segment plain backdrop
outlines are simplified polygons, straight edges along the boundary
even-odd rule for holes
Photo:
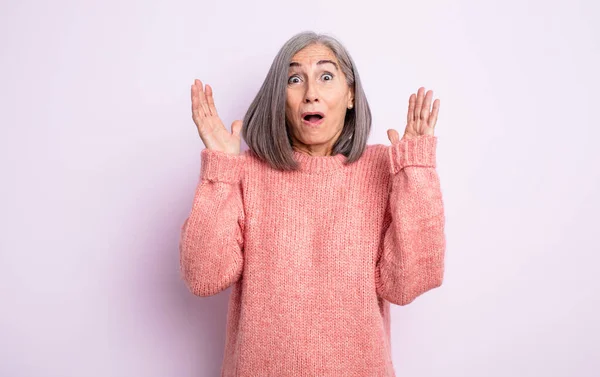
[[[312,30],[336,36],[348,48],[357,65],[374,117],[369,144],[389,144],[386,129],[404,130],[409,96],[422,85],[442,101],[437,125],[438,165],[446,210],[447,258],[444,284],[405,306],[392,306],[393,358],[398,377],[592,377],[600,375],[600,282],[600,167],[598,106],[600,53],[599,4],[594,1],[341,1],[108,1],[97,2],[57,1],[3,1],[0,6],[0,178],[0,375],[4,377],[63,376],[183,377],[218,376],[222,361],[229,289],[207,299],[193,296],[178,277],[178,236],[190,209],[200,170],[200,152],[204,147],[191,118],[190,87],[195,77],[213,85],[217,107],[227,128],[245,113],[283,42],[299,31]]]

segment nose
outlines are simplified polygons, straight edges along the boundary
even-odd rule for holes
[[[316,84],[310,81],[307,85],[304,102],[308,103],[319,100],[318,97],[319,97],[316,88]]]

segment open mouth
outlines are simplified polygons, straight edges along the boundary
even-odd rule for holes
[[[318,124],[322,121],[324,117],[320,114],[306,114],[302,119],[307,122],[311,124]]]

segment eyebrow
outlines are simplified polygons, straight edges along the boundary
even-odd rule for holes
[[[339,71],[339,67],[334,61],[326,59],[324,60],[320,60],[315,64],[320,65],[329,63],[333,65],[334,65],[335,69]],[[295,67],[300,67],[301,65],[300,63],[296,62],[291,62],[289,66],[290,68]]]

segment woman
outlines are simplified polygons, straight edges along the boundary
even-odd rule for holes
[[[181,274],[189,290],[197,296],[212,296],[233,285],[228,309],[226,344],[221,376],[275,377],[296,376],[395,376],[391,358],[389,302],[404,306],[423,293],[443,284],[445,245],[443,204],[435,157],[437,137],[432,136],[440,104],[436,99],[430,112],[432,93],[421,88],[409,98],[407,125],[401,140],[394,128],[387,131],[391,145],[366,145],[371,125],[371,113],[354,63],[344,47],[332,37],[304,31],[287,41],[276,56],[264,82],[242,121],[234,121],[229,133],[218,116],[211,87],[196,79],[191,89],[193,118],[205,147],[201,152],[201,171],[190,214],[182,228],[180,244]],[[250,149],[240,153],[241,135]]]

